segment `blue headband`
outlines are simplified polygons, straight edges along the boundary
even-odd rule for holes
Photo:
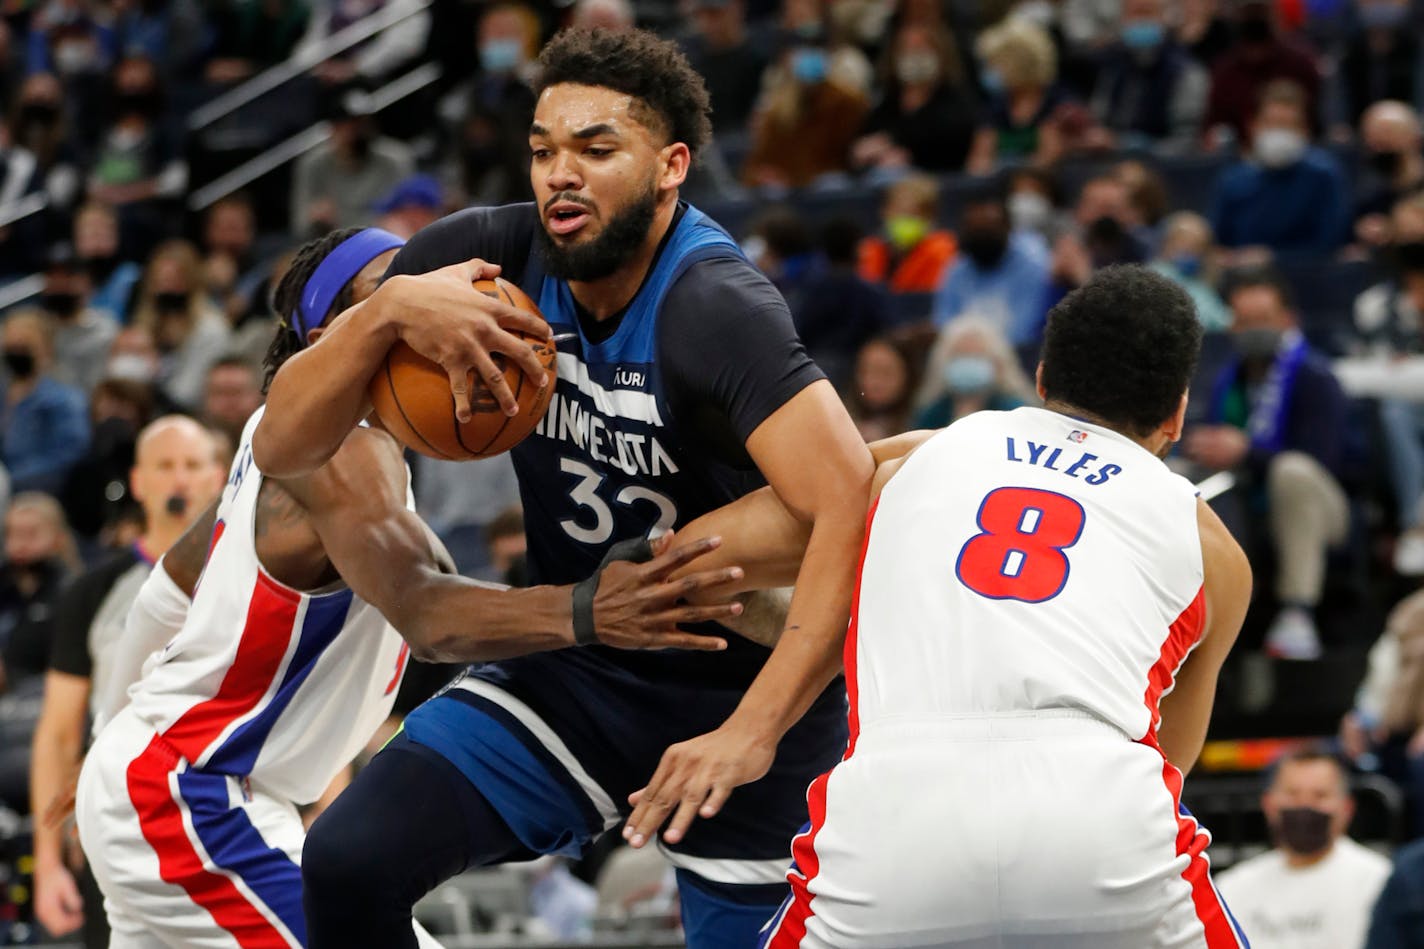
[[[341,291],[364,267],[377,257],[390,250],[402,247],[406,243],[403,239],[387,231],[375,227],[363,229],[342,242],[324,258],[304,286],[299,306],[292,315],[294,327],[304,346],[309,330],[321,325]]]

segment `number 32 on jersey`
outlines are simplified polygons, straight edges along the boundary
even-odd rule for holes
[[[1061,593],[1071,569],[1066,551],[1080,540],[1086,514],[1078,501],[1056,492],[1022,487],[1001,487],[990,492],[981,503],[976,519],[980,531],[963,544],[956,562],[956,575],[966,587],[986,598],[1039,604]]]

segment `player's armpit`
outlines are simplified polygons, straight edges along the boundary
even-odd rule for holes
[[[191,598],[206,560],[216,519],[219,501],[215,500],[192,522],[184,533],[165,553],[162,560],[164,569],[177,586]]]
[[[1190,654],[1177,675],[1174,688],[1161,702],[1161,724],[1158,731],[1158,740],[1168,760],[1185,775],[1194,765],[1205,742],[1220,669],[1236,640],[1250,600],[1252,577],[1250,565],[1243,551],[1216,515],[1205,502],[1198,501],[1198,521],[1204,567],[1205,629],[1200,643]]]

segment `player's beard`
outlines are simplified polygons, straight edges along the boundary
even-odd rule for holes
[[[594,281],[610,276],[629,261],[642,247],[646,241],[656,213],[658,196],[651,180],[644,193],[631,201],[609,218],[602,231],[593,239],[576,244],[562,245],[550,236],[542,221],[538,233],[547,273],[558,279],[580,282]]]

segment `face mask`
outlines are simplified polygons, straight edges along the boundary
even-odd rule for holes
[[[108,137],[109,145],[114,149],[121,152],[128,152],[133,150],[143,143],[144,136],[141,130],[128,127],[120,127],[113,130]]]
[[[907,85],[929,84],[934,82],[939,76],[939,63],[936,56],[928,51],[903,54],[898,60],[896,66],[896,75],[900,82]]]
[[[1056,20],[1056,10],[1054,4],[1048,0],[1029,0],[1014,8],[1011,15],[1016,19],[1023,20],[1045,29],[1050,29]]]
[[[500,39],[487,42],[480,46],[480,62],[487,71],[495,73],[511,73],[522,64],[524,53],[523,43],[513,39]]]
[[[58,119],[59,115],[59,106],[46,102],[33,102],[22,105],[19,112],[19,120],[23,124],[46,127],[52,126]]]
[[[1382,151],[1369,154],[1369,163],[1376,172],[1387,179],[1392,179],[1398,175],[1403,162],[1403,153],[1390,151]]]
[[[360,130],[353,135],[351,141],[351,153],[359,160],[365,160],[370,153],[372,144],[372,134],[368,131]]]
[[[187,498],[179,494],[169,495],[165,502],[165,510],[168,515],[175,517],[181,517],[186,511],[188,506],[188,502]]]
[[[1280,845],[1285,849],[1303,856],[1318,854],[1330,845],[1332,814],[1308,807],[1282,809],[1272,829]]]
[[[1199,256],[1192,254],[1178,254],[1169,258],[1169,264],[1183,277],[1189,279],[1199,276],[1202,268],[1202,261]]]
[[[1053,209],[1048,199],[1043,195],[1036,192],[1025,191],[1012,194],[1008,199],[1008,210],[1013,227],[1018,230],[1041,231],[1046,227],[1051,218]]]
[[[943,371],[943,379],[950,392],[955,395],[962,395],[980,393],[992,387],[996,374],[995,364],[986,356],[970,355],[951,358],[946,364]]]
[[[117,255],[96,256],[83,257],[82,262],[93,280],[97,283],[106,280],[117,267]]]
[[[891,243],[901,252],[907,251],[920,242],[930,229],[930,223],[922,218],[910,215],[893,215],[886,220],[886,233]]]
[[[980,82],[985,92],[993,95],[1002,94],[1005,90],[1005,83],[1003,77],[996,69],[986,66],[980,72]]]
[[[967,232],[961,237],[960,246],[975,264],[982,270],[994,269],[1000,263],[1007,249],[1008,238],[1006,234],[994,232]]]
[[[1411,273],[1424,272],[1424,242],[1418,241],[1399,243],[1393,247],[1392,252],[1393,261],[1397,270]]]
[[[115,98],[115,109],[118,114],[134,114],[147,117],[157,113],[157,97],[152,91],[119,92]]]
[[[1264,129],[1255,136],[1254,153],[1257,160],[1267,168],[1278,169],[1293,165],[1303,156],[1308,144],[1304,135],[1299,132],[1288,129]]]
[[[151,381],[154,374],[153,367],[148,359],[141,355],[134,353],[120,353],[111,357],[106,366],[105,374],[107,378],[145,383]]]
[[[27,379],[35,373],[35,359],[33,353],[26,349],[4,349],[3,354],[3,359],[6,366],[12,375],[19,379]]]
[[[1243,358],[1252,359],[1265,359],[1274,357],[1279,349],[1283,334],[1282,330],[1267,328],[1251,328],[1233,331],[1232,338],[1234,347]]]
[[[153,300],[155,309],[161,314],[181,314],[186,312],[188,308],[189,295],[185,293],[166,292],[155,294]]]
[[[54,60],[57,71],[62,75],[68,76],[76,74],[84,70],[91,58],[91,45],[85,42],[71,42],[60,43],[54,52]]]
[[[1385,29],[1397,27],[1407,19],[1409,11],[1407,6],[1390,3],[1361,4],[1357,7],[1361,23],[1364,27],[1374,29]]]
[[[80,300],[79,294],[55,292],[40,295],[39,299],[40,305],[43,309],[61,318],[69,317],[75,314],[79,308]]]
[[[1137,21],[1124,24],[1121,30],[1120,36],[1123,43],[1128,49],[1136,51],[1147,51],[1155,49],[1163,43],[1165,36],[1165,28],[1161,23],[1149,21]]]
[[[798,82],[804,85],[814,85],[825,80],[827,73],[826,53],[820,49],[807,47],[798,49],[793,53],[791,61],[791,70],[794,77]]]

